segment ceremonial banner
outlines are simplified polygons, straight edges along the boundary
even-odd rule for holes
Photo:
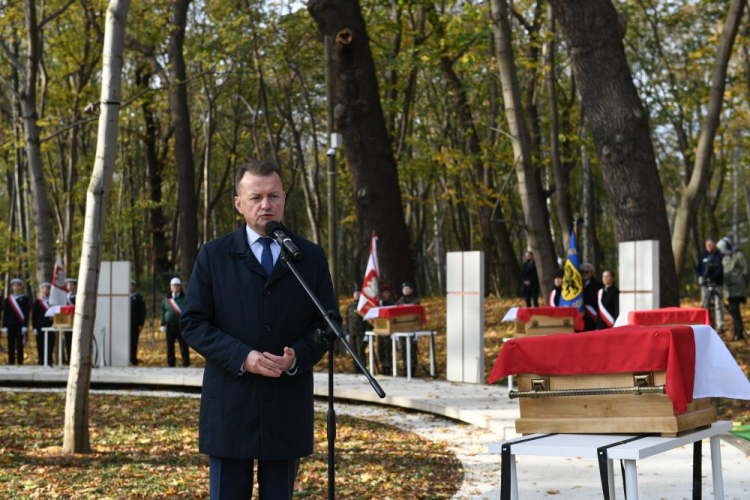
[[[59,306],[68,304],[67,297],[67,291],[65,285],[65,272],[61,260],[60,255],[58,252],[53,276],[51,282],[51,292],[49,302],[49,306]]]
[[[370,253],[361,290],[361,293],[357,308],[358,312],[362,315],[366,315],[370,308],[379,306],[379,269],[377,257],[377,235],[373,232],[371,243]]]
[[[560,302],[560,307],[572,307],[576,308],[582,313],[584,308],[583,297],[583,282],[581,274],[577,252],[576,237],[576,233],[574,229],[571,233],[570,242],[564,267],[564,273],[562,285],[562,290]]]

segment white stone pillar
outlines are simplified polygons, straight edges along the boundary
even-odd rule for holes
[[[483,252],[448,252],[447,257],[447,377],[449,381],[484,384],[484,281]]]

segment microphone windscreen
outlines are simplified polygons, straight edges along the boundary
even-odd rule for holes
[[[283,229],[283,228],[280,222],[273,220],[270,221],[265,224],[264,229],[264,233],[265,231],[266,236],[273,236],[275,231]]]

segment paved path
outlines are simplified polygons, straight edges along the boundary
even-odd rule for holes
[[[346,400],[388,405],[394,408],[380,411],[370,406],[354,405],[337,405],[338,412],[391,423],[434,440],[443,441],[457,453],[466,470],[465,483],[455,498],[499,498],[500,457],[487,454],[487,444],[514,436],[514,421],[518,416],[518,403],[507,399],[507,387],[451,383],[446,381],[384,377],[377,378],[388,396],[384,399],[378,398],[364,377],[340,373],[335,380],[335,395]],[[601,499],[595,460],[534,457],[520,457],[518,461],[519,494],[523,499]],[[686,499],[690,497],[692,449],[683,448],[639,462],[639,483],[642,499]],[[92,371],[92,383],[107,385],[201,387],[202,368],[101,368]],[[750,458],[740,448],[721,442],[726,499],[750,499]],[[63,384],[67,381],[67,367],[42,368],[37,366],[12,367],[2,366],[0,370],[0,384],[56,383]],[[703,468],[703,498],[712,498],[708,445],[706,441]],[[469,423],[478,428],[440,420],[420,418],[402,411],[397,408],[420,411]],[[315,373],[315,392],[317,396],[327,396],[326,373]],[[617,470],[617,483],[621,484]]]

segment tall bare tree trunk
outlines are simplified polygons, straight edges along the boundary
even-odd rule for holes
[[[676,216],[672,239],[672,246],[678,283],[684,267],[689,240],[690,224],[693,215],[697,213],[700,204],[706,194],[709,182],[709,172],[714,140],[719,123],[725,89],[727,69],[733,46],[747,0],[732,0],[722,32],[713,71],[708,107],[695,154],[695,161],[690,180],[682,195]]]
[[[372,231],[379,235],[379,255],[381,271],[392,283],[399,284],[403,281],[414,281],[415,269],[409,233],[406,226],[396,164],[381,105],[377,78],[364,19],[357,0],[310,0],[308,9],[318,26],[321,36],[329,35],[332,41],[333,81],[336,129],[342,132],[347,163],[351,172],[359,231],[359,246],[366,249]]]
[[[660,297],[662,306],[674,306],[679,304],[678,288],[670,242],[670,235],[662,185],[658,174],[647,115],[638,96],[627,61],[622,41],[625,31],[623,20],[615,10],[610,0],[550,0],[570,50],[573,70],[586,115],[586,123],[593,136],[618,242],[653,239],[660,241]]]
[[[568,172],[562,162],[560,155],[559,127],[558,122],[558,107],[556,65],[556,43],[555,39],[556,31],[556,22],[552,8],[548,3],[548,18],[550,25],[550,38],[547,43],[546,58],[547,69],[546,76],[550,121],[550,154],[553,168],[555,183],[555,191],[558,221],[562,235],[563,247],[567,250],[573,223],[570,204],[569,179]]]
[[[121,77],[123,62],[123,46],[126,21],[130,0],[112,0],[107,10],[102,60],[103,64],[101,102],[96,158],[87,195],[81,263],[79,273],[79,288],[75,315],[71,358],[66,397],[63,451],[70,453],[90,453],[88,422],[89,409],[88,396],[91,373],[91,347],[96,309],[96,300],[101,260],[101,246],[104,233],[106,207],[116,159],[118,122],[121,96]]]
[[[509,125],[519,191],[521,198],[529,244],[534,254],[539,273],[540,286],[544,295],[551,289],[557,264],[556,254],[550,230],[549,215],[546,204],[546,196],[543,190],[539,174],[533,164],[531,139],[524,118],[520,92],[514,59],[508,15],[509,11],[506,0],[491,0],[492,20],[505,108]]]
[[[27,159],[31,175],[31,188],[34,201],[32,213],[35,225],[36,243],[36,275],[37,283],[41,283],[50,279],[53,271],[53,238],[51,225],[53,217],[47,196],[47,187],[42,160],[38,125],[37,98],[37,87],[42,50],[40,33],[35,0],[25,0],[24,5],[25,19],[27,31],[27,55],[21,102]]]
[[[193,150],[186,80],[186,68],[183,51],[186,23],[190,0],[174,0],[172,12],[168,47],[170,84],[169,95],[171,115],[175,138],[174,149],[178,180],[179,244],[180,273],[185,283],[189,282],[198,250],[198,225],[197,220],[198,206],[196,198]]]

